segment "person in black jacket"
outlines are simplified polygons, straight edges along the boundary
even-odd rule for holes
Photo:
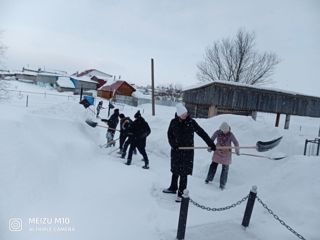
[[[193,169],[194,151],[193,149],[187,150],[180,150],[179,147],[194,147],[194,133],[200,136],[212,150],[216,150],[215,145],[206,132],[198,125],[196,121],[189,116],[187,110],[182,103],[178,103],[176,107],[177,112],[175,118],[171,120],[167,133],[169,143],[171,147],[171,170],[172,174],[171,183],[169,188],[163,190],[164,193],[169,193],[176,194],[177,190],[178,190],[177,198],[176,202],[180,202],[184,190],[187,186],[187,176],[192,174]],[[179,187],[178,184],[178,179],[179,181]]]
[[[119,147],[120,151],[117,153],[122,154],[123,150],[124,144],[128,136],[129,125],[133,122],[132,121],[129,117],[125,117],[125,115],[121,113],[120,115],[119,113],[120,121],[120,132],[119,143]]]
[[[103,101],[99,101],[99,102],[96,109],[97,110],[96,114],[96,118],[100,118],[99,117],[100,112],[103,107]]]
[[[131,128],[132,136],[132,140],[130,146],[127,160],[126,164],[131,166],[132,159],[132,155],[135,148],[137,148],[140,153],[143,157],[145,164],[143,167],[145,169],[149,169],[149,160],[145,149],[146,145],[146,140],[147,136],[151,133],[151,130],[148,124],[145,120],[141,115],[140,111],[138,111],[134,116],[135,120],[133,122]]]
[[[107,147],[113,146],[111,145],[115,146],[114,136],[116,129],[117,126],[119,122],[119,109],[115,109],[113,114],[112,114],[108,120],[106,119],[101,119],[101,121],[106,122],[108,124],[108,128],[106,136],[108,142]]]

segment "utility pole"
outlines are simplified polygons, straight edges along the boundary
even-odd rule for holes
[[[151,58],[151,79],[152,95],[152,116],[155,116],[155,103],[154,88],[154,60],[155,59]]]

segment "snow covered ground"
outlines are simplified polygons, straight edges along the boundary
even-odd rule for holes
[[[106,141],[104,128],[93,128],[84,123],[87,118],[95,119],[93,113],[78,103],[79,99],[64,93],[58,93],[52,89],[45,89],[25,83],[11,81],[6,83],[6,88],[11,89],[38,92],[47,94],[29,94],[29,102],[26,108],[26,93],[1,90],[0,109],[0,239],[11,240],[66,239],[70,240],[105,239],[119,239],[164,240],[175,239],[178,222],[180,204],[174,202],[175,197],[163,194],[162,189],[168,187],[170,180],[170,150],[166,134],[169,123],[175,112],[175,107],[156,106],[156,116],[151,116],[151,105],[143,105],[138,108],[125,105],[118,105],[121,112],[132,117],[139,108],[152,128],[152,132],[147,141],[147,150],[150,160],[150,170],[144,170],[140,155],[134,155],[132,166],[123,165],[124,160],[119,158],[114,148],[106,149],[98,146]],[[306,239],[313,240],[320,239],[320,177],[318,173],[320,168],[320,157],[303,155],[305,139],[313,139],[317,136],[320,123],[319,119],[296,117],[292,116],[289,130],[274,127],[275,115],[259,113],[257,122],[246,116],[223,115],[208,119],[197,119],[198,123],[211,135],[223,121],[229,122],[234,133],[242,146],[253,145],[259,140],[270,140],[283,135],[283,139],[278,147],[268,152],[262,153],[246,150],[241,152],[264,155],[270,157],[288,156],[278,161],[246,156],[234,156],[229,172],[229,179],[225,190],[221,191],[218,184],[221,168],[219,167],[213,183],[206,185],[204,181],[210,162],[211,154],[204,150],[196,150],[195,155],[194,175],[188,178],[188,188],[192,199],[208,207],[223,207],[235,203],[247,195],[254,184],[258,187],[258,197],[281,219]],[[285,240],[298,239],[295,235],[277,221],[260,203],[256,202],[249,228],[243,229],[241,224],[246,202],[240,205],[225,211],[213,212],[205,211],[190,204],[187,224],[186,239],[193,240],[215,239],[219,240],[232,239],[280,239]],[[203,146],[202,140],[196,135],[195,140],[196,145]],[[104,109],[101,117],[106,117],[107,113]],[[58,97],[48,93],[63,95]]]

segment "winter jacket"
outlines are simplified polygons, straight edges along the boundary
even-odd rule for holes
[[[171,147],[171,173],[179,175],[191,175],[193,170],[194,150],[179,150],[178,147],[189,147],[187,146],[194,147],[194,133],[197,133],[206,143],[210,147],[214,145],[213,141],[210,138],[204,130],[198,125],[196,121],[189,116],[185,120],[181,120],[178,116],[171,120],[168,130],[167,134],[169,143]]]
[[[131,130],[135,139],[143,139],[147,138],[147,137],[151,132],[151,130],[148,124],[143,117],[139,117],[135,119],[132,124],[132,128]]]
[[[130,131],[132,123],[132,120],[128,117],[126,117],[120,120],[120,133],[126,135],[128,135],[129,130]]]
[[[220,130],[216,130],[218,131],[215,131],[211,138],[214,142],[217,138],[216,146],[231,146],[231,143],[233,143],[235,147],[240,145],[232,132],[224,133]],[[232,149],[225,149],[221,150],[217,149],[214,153],[212,157],[212,161],[218,163],[225,165],[230,165],[232,160]],[[238,148],[237,150],[236,148],[236,152],[239,152]]]
[[[101,121],[107,122],[109,128],[108,129],[109,132],[115,133],[115,130],[119,122],[119,114],[118,112],[114,112],[110,117],[108,120],[104,119],[101,119]]]

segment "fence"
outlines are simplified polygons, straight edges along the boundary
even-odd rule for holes
[[[244,197],[238,201],[230,205],[223,207],[216,208],[214,207],[208,207],[198,203],[189,197],[189,193],[188,190],[185,190],[183,196],[182,194],[182,199],[180,207],[179,219],[176,239],[181,240],[185,239],[186,226],[188,213],[189,203],[190,202],[195,206],[204,210],[209,211],[223,211],[231,209],[236,207],[240,205],[247,200],[247,203],[241,225],[245,228],[249,226],[250,221],[253,210],[254,204],[256,199],[262,206],[264,208],[282,225],[285,227],[297,237],[300,239],[305,240],[305,238],[291,227],[287,224],[266,205],[257,195],[257,187],[253,186],[249,194]]]
[[[313,140],[309,140],[307,139],[305,140],[304,155],[313,156],[319,156],[320,148],[320,138],[316,138]]]
[[[117,95],[116,96],[115,102],[120,103],[121,103],[137,107],[138,106],[144,104],[153,102],[151,100],[151,99],[138,98],[134,97]],[[155,102],[158,105],[170,106],[174,106],[178,103],[176,101],[162,100],[156,99]]]
[[[78,96],[70,95],[66,95],[42,92],[24,91],[9,89],[2,89],[1,91],[3,96],[1,100],[6,101],[9,99],[14,97],[13,101],[10,101],[11,106],[12,105],[29,107],[30,106],[34,106],[45,105],[49,103],[54,103],[64,101],[78,101],[79,97]]]

